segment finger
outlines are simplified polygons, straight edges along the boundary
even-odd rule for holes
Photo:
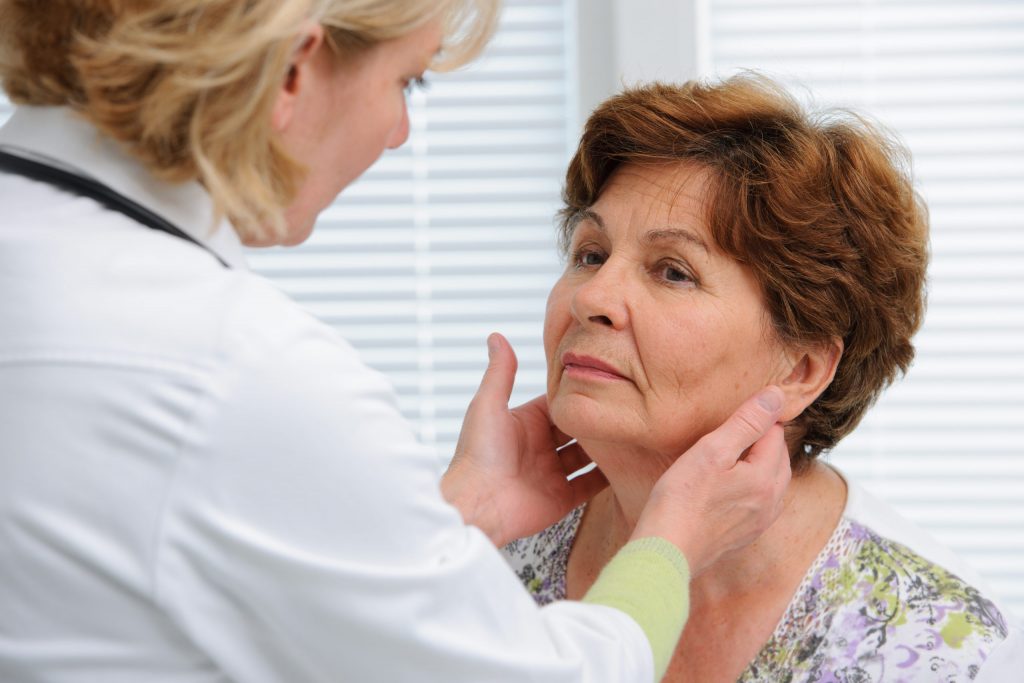
[[[551,419],[546,396],[542,396],[538,406],[543,412],[549,423],[552,442],[556,444],[556,447],[562,447],[574,440],[574,437],[565,433],[556,426]]]
[[[570,489],[572,493],[572,507],[575,508],[593,498],[595,495],[608,486],[608,481],[604,474],[596,467],[592,470],[575,478],[569,482]]]
[[[538,410],[549,423],[552,441],[557,447],[561,447],[574,439],[572,437],[563,432],[551,422],[546,395],[540,395],[526,403],[523,407],[530,406]]]
[[[776,484],[776,493],[781,500],[782,496],[792,479],[792,463],[791,456],[789,452],[788,445],[785,445],[783,455],[777,464],[775,484]],[[779,430],[784,429],[779,424]],[[785,441],[783,436],[783,442]]]
[[[545,395],[538,395],[517,407],[516,410],[537,411],[546,420],[550,423],[549,414],[547,408],[547,401]]]
[[[512,412],[535,413],[538,418],[546,422],[548,426],[552,442],[556,448],[561,448],[574,439],[567,435],[556,427],[551,421],[550,415],[548,410],[547,399],[545,395],[539,395],[515,408]]]
[[[508,341],[500,333],[493,333],[487,338],[488,356],[489,361],[475,398],[507,406],[512,390],[517,369],[517,360],[514,352]]]
[[[593,462],[580,445],[573,443],[562,448],[558,452],[560,462],[564,471],[567,476],[591,464]]]
[[[783,428],[780,424],[775,423],[749,448],[745,460],[748,464],[768,470],[775,474],[779,473],[784,466],[788,471],[790,458]]]
[[[702,439],[699,444],[710,451],[705,455],[721,467],[731,468],[753,444],[763,437],[775,424],[780,416],[783,404],[783,394],[778,387],[768,386],[742,404],[738,410],[717,429]],[[750,455],[746,453],[748,460]]]
[[[755,469],[749,470],[764,481],[770,482],[771,488],[771,495],[775,502],[772,518],[776,518],[782,509],[785,491],[791,479],[791,460],[782,425],[776,424],[760,439],[752,446],[745,464]]]
[[[552,424],[551,430],[552,440],[559,448],[564,447],[575,438],[563,432]]]

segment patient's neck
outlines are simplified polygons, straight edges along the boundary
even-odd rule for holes
[[[828,466],[815,462],[802,474],[794,477],[785,495],[783,511],[778,520],[756,542],[723,557],[694,581],[693,590],[707,592],[709,597],[719,592],[726,593],[758,584],[756,579],[774,568],[804,571],[830,537],[845,508],[846,486],[841,477]],[[673,458],[648,451],[624,449],[620,446],[582,443],[584,447],[608,479],[610,486],[595,499],[588,514],[594,524],[603,529],[609,559],[629,538],[657,480],[672,463]]]
[[[672,464],[673,458],[656,452],[610,443],[593,443],[580,441],[584,449],[605,475],[609,482],[609,487],[595,503],[607,505],[610,516],[605,520],[615,525],[608,529],[616,535],[623,534],[623,544],[632,532],[656,482]]]

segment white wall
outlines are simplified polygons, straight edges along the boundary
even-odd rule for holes
[[[679,27],[700,26],[704,19],[703,0],[576,0],[579,95],[579,125],[594,107],[623,86],[647,80],[685,80],[695,77],[701,68],[703,50],[697,32],[681,32]]]

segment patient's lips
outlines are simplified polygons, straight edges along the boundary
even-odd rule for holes
[[[573,378],[582,379],[612,381],[628,381],[628,379],[612,365],[593,357],[575,354],[571,352],[567,352],[562,355],[561,361],[566,374]]]

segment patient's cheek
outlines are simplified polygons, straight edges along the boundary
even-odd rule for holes
[[[553,400],[549,400],[549,412],[553,423],[563,432],[576,439],[618,444],[628,448],[651,449],[651,439],[655,434],[648,414],[638,405],[625,401],[617,401],[610,397],[602,398],[590,397],[574,392],[555,396]]]
[[[721,426],[742,403],[724,403],[712,406],[709,402],[696,404],[681,402],[673,406],[665,406],[651,416],[650,447],[662,453],[680,456],[691,448],[703,437]]]

